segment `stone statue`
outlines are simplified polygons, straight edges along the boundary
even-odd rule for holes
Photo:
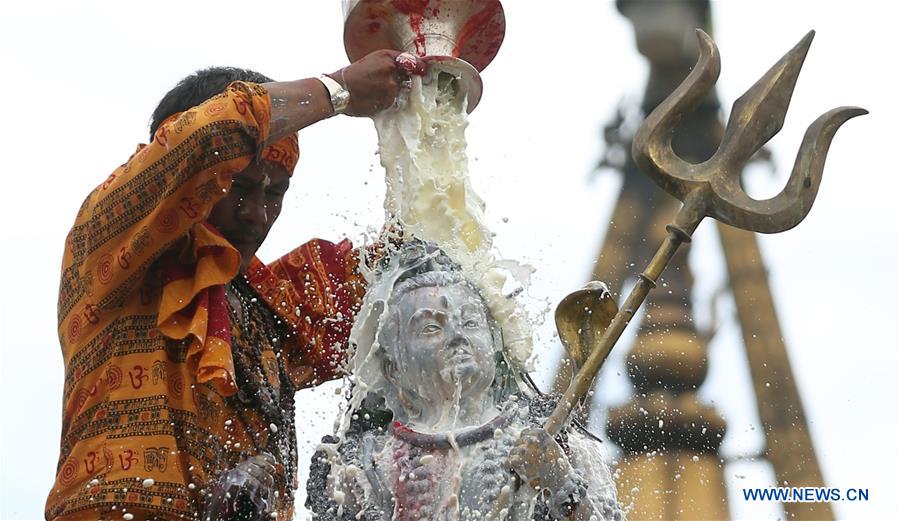
[[[371,348],[357,347],[354,394],[362,388],[364,397],[351,402],[348,425],[341,437],[328,437],[313,459],[308,486],[307,506],[321,519],[414,520],[429,519],[624,519],[610,474],[598,451],[598,440],[576,426],[554,439],[540,428],[541,420],[553,410],[554,400],[539,393],[524,373],[517,374],[503,352],[500,331],[480,293],[442,252],[420,242],[403,247],[398,270],[382,275],[381,299],[373,315],[356,319],[377,326],[369,335]]]

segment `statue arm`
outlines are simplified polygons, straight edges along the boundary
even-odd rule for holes
[[[590,438],[574,428],[569,433],[568,444],[570,449],[569,460],[573,472],[583,479],[586,487],[585,497],[579,502],[575,511],[575,519],[589,519],[594,516],[599,519],[621,521],[625,520],[625,514],[617,500],[616,486],[614,482],[610,471],[603,459],[598,441]]]
[[[340,508],[341,506],[335,498],[332,473],[335,466],[346,466],[343,456],[338,448],[339,439],[333,436],[324,436],[321,444],[312,457],[309,472],[309,477],[306,485],[307,495],[305,507],[312,512],[316,520],[336,521],[347,518],[346,508]]]
[[[542,493],[552,519],[573,519],[586,521],[592,519],[622,521],[625,515],[617,503],[615,486],[608,468],[601,458],[597,441],[588,438],[576,429],[569,432],[567,442],[568,450],[564,450],[544,429],[530,428],[524,430],[510,453],[509,465],[527,484]]]
[[[353,521],[360,520],[373,521],[382,519],[380,506],[377,495],[378,488],[377,483],[372,483],[372,473],[377,473],[370,461],[363,461],[371,451],[373,440],[365,439],[361,440],[350,438],[338,444],[338,438],[331,436],[324,436],[321,447],[313,454],[307,486],[307,499],[305,505],[314,515],[315,520]]]

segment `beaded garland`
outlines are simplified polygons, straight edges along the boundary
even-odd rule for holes
[[[225,287],[232,328],[232,348],[238,391],[235,395],[229,398],[245,424],[249,425],[247,411],[254,410],[259,411],[269,424],[269,432],[265,443],[260,443],[261,434],[253,431],[252,436],[257,453],[265,451],[273,455],[284,469],[285,489],[288,501],[292,502],[297,466],[294,390],[281,362],[282,338],[287,332],[280,321],[253,289],[245,277],[238,277]]]

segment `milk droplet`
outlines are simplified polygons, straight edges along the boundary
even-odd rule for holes
[[[273,434],[278,432],[278,426],[273,423],[272,422],[269,426],[269,428]]]
[[[148,479],[143,480],[142,485],[144,488],[148,488],[152,487],[155,483],[155,480],[151,478],[146,478]]]
[[[699,461],[699,457],[695,455],[692,457],[692,461],[697,462]]]
[[[345,501],[345,495],[341,490],[340,492],[339,490],[334,492],[334,499],[339,505],[343,505]]]
[[[661,418],[658,423],[659,428],[663,428],[664,424],[664,422]]]
[[[226,426],[230,426],[232,425],[232,421],[233,420],[229,419],[224,422],[225,427]]]
[[[427,465],[433,462],[434,458],[434,456],[430,454],[427,454],[422,456],[421,455],[420,462],[422,465]]]
[[[498,440],[502,438],[503,434],[503,430],[499,428],[496,428],[493,434],[494,438]]]
[[[126,513],[123,515],[123,519],[127,521],[130,521],[134,519],[134,515],[130,513]]]
[[[197,486],[193,483],[189,483],[188,485],[188,489],[190,490],[194,490],[196,487]]]
[[[96,479],[92,479],[89,483],[90,486],[96,486],[99,484],[99,480],[95,478]]]

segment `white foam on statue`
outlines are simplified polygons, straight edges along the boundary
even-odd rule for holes
[[[435,243],[462,266],[464,275],[481,291],[494,318],[502,329],[506,352],[519,367],[528,369],[532,348],[532,330],[524,310],[513,296],[505,295],[502,289],[510,282],[525,290],[534,268],[512,260],[499,258],[492,245],[493,234],[485,223],[484,214],[485,204],[472,187],[469,176],[465,130],[468,125],[465,96],[453,90],[458,83],[451,72],[432,70],[428,81],[413,75],[411,89],[404,95],[397,108],[384,111],[374,119],[379,138],[379,156],[386,173],[387,188],[384,206],[388,223],[397,223],[405,235]]]

